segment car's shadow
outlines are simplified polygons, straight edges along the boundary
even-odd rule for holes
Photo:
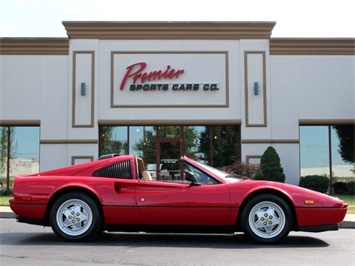
[[[0,244],[13,245],[57,245],[86,246],[119,246],[142,247],[178,247],[201,248],[246,249],[273,248],[277,247],[282,248],[302,248],[307,247],[311,248],[326,247],[330,245],[321,239],[308,236],[300,236],[290,235],[282,242],[275,245],[267,245],[255,244],[249,241],[244,234],[226,235],[189,234],[161,234],[139,233],[104,233],[94,240],[87,242],[80,243],[68,242],[59,239],[52,233],[2,233],[0,237],[2,240]]]

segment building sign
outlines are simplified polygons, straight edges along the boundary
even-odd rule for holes
[[[167,90],[170,86],[163,86],[169,84],[159,84],[158,82],[168,80],[174,79],[178,79],[184,72],[184,70],[176,70],[172,68],[168,65],[165,70],[156,70],[148,72],[144,72],[147,67],[147,63],[143,62],[139,62],[131,65],[126,68],[127,70],[123,78],[120,86],[120,90],[123,90],[127,82],[131,82],[130,90],[138,90],[143,89],[144,91],[157,90]],[[158,84],[150,84],[150,82],[154,82],[155,80]]]
[[[163,52],[111,52],[111,106],[116,108],[123,107],[228,107],[228,52]]]

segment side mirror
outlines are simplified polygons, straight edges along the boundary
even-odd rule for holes
[[[191,183],[191,185],[200,185],[197,181],[195,177],[193,172],[187,171],[185,173],[185,180],[190,181]]]

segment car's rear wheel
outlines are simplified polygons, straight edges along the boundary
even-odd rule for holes
[[[94,200],[89,196],[84,193],[78,192],[70,192],[59,197],[54,203],[51,209],[50,216],[50,222],[52,229],[57,236],[65,240],[74,241],[84,241],[89,240],[96,236],[102,227],[101,224],[102,222],[99,208]]]
[[[247,235],[248,238],[255,242],[266,244],[271,244],[279,242],[286,238],[292,227],[293,216],[289,206],[284,200],[277,196],[272,194],[262,194],[254,197],[245,205],[241,218],[242,219],[241,223],[243,232]]]

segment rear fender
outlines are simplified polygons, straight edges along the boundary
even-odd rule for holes
[[[45,225],[49,226],[49,215],[53,205],[60,196],[66,193],[71,192],[82,192],[90,196],[98,205],[102,215],[102,213],[103,213],[101,200],[97,193],[92,189],[90,187],[86,187],[77,185],[71,185],[69,186],[63,187],[59,189],[52,195],[51,196],[47,205],[46,211],[45,214]]]

